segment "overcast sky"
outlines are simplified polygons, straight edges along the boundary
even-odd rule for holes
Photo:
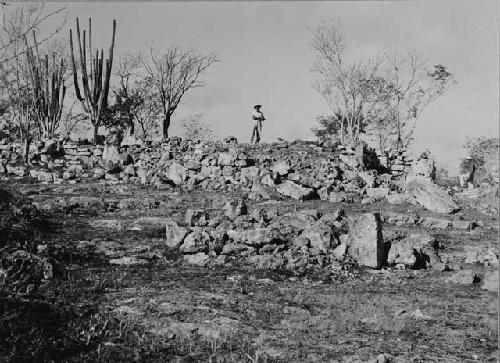
[[[499,1],[455,0],[451,1],[289,2],[217,2],[117,3],[68,3],[68,25],[74,27],[75,17],[93,18],[93,44],[109,46],[112,18],[117,20],[116,53],[121,54],[144,48],[146,42],[154,42],[156,47],[165,48],[174,45],[195,49],[202,53],[215,52],[221,60],[206,71],[206,88],[194,90],[184,101],[173,118],[172,133],[179,132],[179,120],[188,114],[201,113],[211,122],[218,136],[233,135],[246,142],[250,135],[250,113],[254,104],[261,103],[267,120],[263,131],[264,141],[271,141],[279,137],[290,140],[313,138],[310,130],[317,116],[330,113],[325,102],[312,86],[313,76],[310,72],[312,57],[308,28],[317,24],[325,17],[339,17],[350,44],[350,50],[356,54],[370,54],[379,49],[415,50],[433,63],[442,63],[455,74],[458,84],[426,110],[420,118],[416,135],[415,148],[418,152],[428,147],[435,154],[437,159],[455,170],[465,136],[498,136],[499,130]]]

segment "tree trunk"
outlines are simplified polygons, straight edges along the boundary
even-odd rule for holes
[[[140,137],[142,141],[146,141],[147,132],[145,127],[143,123],[139,123],[140,127],[141,127],[142,133],[141,137]]]
[[[98,129],[99,127],[97,123],[95,123],[97,122],[93,123],[94,132],[93,133],[93,141],[94,145],[97,145],[98,139]]]
[[[399,107],[400,102],[398,98],[397,107],[396,117],[397,127],[397,134],[396,151],[399,151],[402,142],[401,137],[401,125],[399,108],[400,106]]]
[[[340,140],[341,144],[344,144],[344,123],[343,119],[341,119],[340,136]]]
[[[171,115],[172,114],[168,113],[164,116],[163,123],[163,141],[167,140],[169,136],[168,135],[168,131],[170,124],[171,119]]]
[[[24,137],[22,141],[22,148],[23,158],[26,166],[28,165],[29,159],[29,150],[31,141],[29,136],[24,136]]]
[[[129,136],[134,136],[135,132],[135,125],[133,121],[133,119],[129,124]]]

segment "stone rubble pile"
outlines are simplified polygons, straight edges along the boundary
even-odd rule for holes
[[[434,238],[426,234],[413,234],[401,239],[384,241],[381,218],[377,212],[346,216],[343,209],[338,209],[333,212],[321,213],[315,209],[292,212],[285,212],[276,207],[263,207],[258,205],[249,210],[243,200],[228,200],[222,209],[200,210],[187,209],[184,224],[171,220],[166,223],[166,245],[170,248],[178,248],[188,263],[203,266],[208,264],[217,265],[241,261],[261,269],[284,269],[296,271],[312,268],[321,268],[342,269],[343,264],[347,262],[373,268],[378,268],[389,265],[405,268],[424,268],[439,265],[441,261],[436,251],[437,245]]]
[[[288,194],[297,199],[304,199],[316,195],[310,189],[318,190],[322,187],[329,187],[337,181],[346,181],[345,185],[338,189],[356,189],[362,181],[354,172],[359,165],[354,147],[342,146],[335,150],[322,148],[313,143],[302,142],[290,143],[277,143],[253,148],[247,145],[238,145],[233,142],[224,144],[220,142],[198,143],[178,138],[172,138],[166,143],[152,147],[131,144],[120,147],[109,145],[105,146],[79,145],[70,142],[62,145],[52,140],[31,145],[29,175],[39,181],[59,183],[66,181],[73,183],[89,178],[148,184],[170,184],[191,187],[197,185],[211,189],[225,189],[229,185],[239,184],[250,188],[255,184],[266,186],[274,186],[288,180],[281,188],[284,195]],[[20,145],[3,143],[0,147],[1,153],[0,162],[2,166],[0,172],[20,176],[24,175],[23,168],[18,167],[21,161]],[[376,169],[379,163],[374,152],[365,152],[365,164],[371,170]],[[326,188],[323,193],[329,194]]]
[[[436,170],[435,163],[429,152],[424,152],[420,157],[415,160],[410,171],[405,180],[404,191],[413,197],[416,202],[428,210],[439,213],[452,213],[458,211],[459,207],[448,192],[434,183]]]
[[[392,204],[417,203],[430,210],[442,213],[451,213],[459,209],[448,194],[432,182],[435,172],[434,161],[428,155],[415,160],[404,187],[398,181],[402,170],[389,170],[382,165],[375,151],[365,146],[361,149],[352,145],[339,145],[335,147],[326,147],[314,142],[301,141],[276,143],[253,146],[247,144],[239,145],[233,140],[226,142],[200,142],[173,137],[163,144],[151,146],[128,142],[120,147],[115,145],[95,146],[67,143],[63,145],[53,140],[33,144],[30,156],[29,176],[43,183],[72,184],[87,180],[103,180],[109,183],[132,183],[152,185],[162,189],[176,185],[190,191],[195,188],[220,191],[238,191],[252,200],[288,197],[298,200],[319,199],[335,202],[355,202],[370,203],[385,198]],[[19,166],[20,157],[18,144],[1,144],[0,173],[21,177],[25,174],[25,168]],[[406,163],[410,160],[402,154],[395,159]],[[403,188],[407,193],[401,194]]]

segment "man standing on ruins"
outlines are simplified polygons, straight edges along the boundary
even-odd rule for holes
[[[256,105],[254,106],[254,110],[252,113],[252,119],[253,125],[251,139],[250,143],[254,143],[254,139],[255,140],[255,144],[259,143],[260,139],[261,139],[262,123],[265,119],[262,112],[260,110],[262,106],[263,105]]]

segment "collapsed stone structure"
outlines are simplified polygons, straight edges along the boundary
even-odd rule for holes
[[[414,233],[402,238],[384,238],[382,228],[382,219],[379,213],[369,213],[347,216],[342,208],[324,214],[316,209],[308,209],[295,212],[285,211],[277,207],[254,206],[250,211],[242,199],[227,200],[222,207],[209,210],[187,210],[183,224],[169,219],[166,224],[166,243],[168,247],[178,249],[188,263],[204,266],[208,264],[221,265],[235,261],[243,261],[249,265],[253,265],[261,269],[286,269],[298,272],[312,268],[327,268],[335,270],[343,270],[346,265],[350,263],[372,268],[380,268],[384,266],[398,266],[402,268],[432,268],[444,270],[446,268],[436,251],[437,244],[435,238],[427,234]]]
[[[103,180],[113,183],[137,183],[151,185],[161,188],[172,186],[179,186],[189,190],[195,188],[222,191],[239,191],[253,201],[279,196],[292,198],[297,200],[320,199],[332,202],[360,202],[367,203],[386,198],[390,203],[399,204],[406,202],[419,203],[428,209],[451,214],[458,209],[447,193],[435,185],[423,169],[421,160],[416,160],[413,165],[413,179],[405,185],[401,183],[401,170],[391,170],[382,165],[373,149],[365,148],[361,159],[352,145],[341,145],[333,148],[306,141],[282,142],[253,147],[249,145],[239,145],[232,138],[230,142],[199,142],[172,137],[168,142],[152,146],[123,142],[121,147],[115,145],[95,146],[67,143],[63,145],[51,140],[32,145],[29,169],[21,165],[20,147],[14,144],[0,144],[0,172],[9,177],[21,177],[27,175],[44,183],[76,183],[86,180]]]
[[[384,199],[391,204],[413,203],[438,213],[453,213],[459,208],[446,191],[434,184],[435,168],[433,159],[424,154],[416,159],[402,177],[401,170],[391,170],[382,165],[374,150],[365,147],[362,155],[351,145],[342,145],[333,147],[305,141],[283,142],[256,146],[239,145],[234,138],[208,143],[172,138],[166,143],[155,145],[139,145],[129,140],[115,140],[105,146],[80,145],[69,143],[62,145],[54,141],[35,144],[31,150],[29,169],[22,165],[19,150],[15,144],[0,144],[1,156],[0,172],[7,178],[31,177],[42,183],[76,183],[88,181],[113,184],[124,183],[143,184],[162,189],[176,187],[188,191],[196,189],[235,193],[222,193],[219,201],[210,208],[203,210],[188,210],[183,223],[169,219],[160,221],[166,228],[166,245],[179,251],[187,262],[198,265],[230,263],[237,260],[262,268],[301,270],[315,267],[341,269],[351,263],[376,269],[386,265],[404,268],[431,267],[442,271],[447,268],[437,253],[437,242],[430,234],[420,232],[394,236],[390,231],[384,236],[381,223],[439,229],[455,228],[469,231],[476,226],[475,222],[389,213],[367,213],[346,215],[340,207],[334,212],[321,212],[316,209],[296,211],[282,210],[283,205],[275,201],[290,198],[299,201],[319,199],[335,203],[340,202],[367,204]],[[37,205],[41,210],[58,208],[64,210],[101,205],[105,200],[81,196]],[[123,199],[107,209],[127,209],[137,205],[140,201]],[[113,263],[145,263],[132,255],[119,259]],[[139,204],[155,208],[159,202],[146,198]],[[239,198],[226,199],[231,194]]]

